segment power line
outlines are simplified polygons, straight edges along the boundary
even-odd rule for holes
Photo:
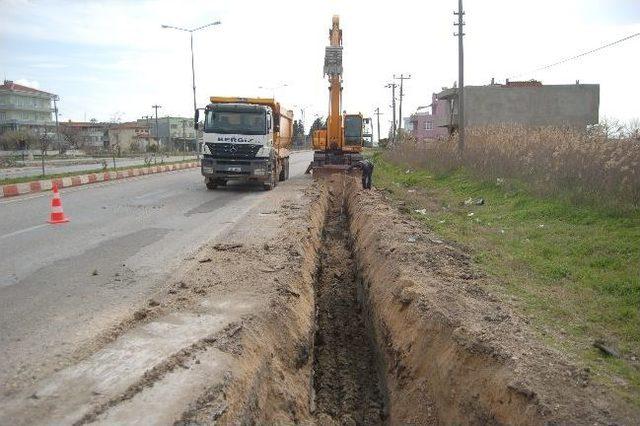
[[[640,36],[640,32],[623,38],[619,40],[607,44],[591,50],[566,59],[535,69],[528,72],[523,73],[516,75],[510,78],[516,78],[526,74],[543,70],[574,60],[582,57],[599,51],[604,49],[618,44],[633,38]]]

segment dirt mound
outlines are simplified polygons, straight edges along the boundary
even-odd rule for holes
[[[356,262],[366,290],[363,297],[378,345],[382,349],[389,400],[390,424],[425,424],[433,421],[433,414],[445,424],[639,424],[640,412],[617,399],[589,379],[589,372],[575,366],[564,355],[540,343],[530,331],[527,321],[484,289],[482,275],[475,270],[469,255],[459,248],[440,239],[393,209],[380,193],[359,191],[355,182],[351,182],[346,192]],[[434,404],[425,409],[425,396]]]

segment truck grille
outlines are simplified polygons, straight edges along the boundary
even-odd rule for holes
[[[218,158],[254,158],[261,146],[262,145],[244,144],[214,143],[206,143],[207,146],[211,152],[212,156]]]

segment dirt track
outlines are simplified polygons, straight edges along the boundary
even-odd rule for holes
[[[485,290],[483,279],[464,250],[438,238],[394,209],[380,192],[361,192],[358,183],[335,180],[324,185],[301,183],[292,191],[259,206],[250,219],[202,250],[184,273],[131,317],[98,339],[93,353],[0,405],[0,424],[154,423],[159,424],[450,424],[639,424],[639,410],[607,393],[584,370],[535,339],[524,319]]]

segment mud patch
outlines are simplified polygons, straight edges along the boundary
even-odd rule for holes
[[[367,329],[358,295],[356,268],[349,245],[346,213],[342,205],[342,195],[331,192],[329,206],[320,253],[319,271],[315,286],[316,308],[316,325],[314,363],[315,418],[319,424],[383,424],[385,417],[385,405],[376,360],[376,352]]]

